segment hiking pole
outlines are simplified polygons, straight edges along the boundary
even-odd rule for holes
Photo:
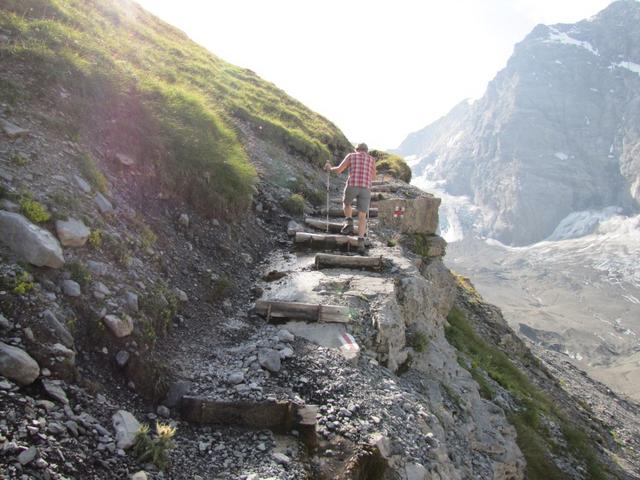
[[[330,171],[327,171],[326,190],[326,232],[329,233],[329,209],[330,181]]]

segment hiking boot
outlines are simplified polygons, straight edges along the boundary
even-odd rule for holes
[[[353,232],[353,218],[346,218],[342,228],[341,227],[340,233],[344,235],[351,235]]]
[[[365,238],[363,237],[358,237],[358,253],[362,255],[366,254],[365,253]]]

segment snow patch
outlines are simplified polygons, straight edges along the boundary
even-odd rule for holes
[[[550,241],[557,241],[581,237],[595,232],[601,223],[622,212],[622,208],[617,206],[611,206],[601,210],[588,210],[571,213],[560,222],[552,234],[545,240]]]
[[[585,41],[581,41],[569,36],[569,35],[556,29],[552,27],[549,27],[549,37],[542,42],[545,43],[557,43],[575,46],[585,49],[597,56],[600,55],[597,49],[594,48],[589,42]]]
[[[626,61],[622,61],[624,62],[615,63],[611,64],[610,69],[617,68],[623,68],[640,75],[640,64],[639,64],[632,62]]]
[[[555,152],[555,157],[559,159],[564,161],[568,159],[569,157],[566,153],[560,152]]]

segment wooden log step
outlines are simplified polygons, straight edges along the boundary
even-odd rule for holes
[[[294,240],[294,244],[301,247],[307,246],[312,248],[330,250],[340,248],[345,248],[349,250],[358,248],[358,237],[336,234],[297,232]],[[365,245],[366,247],[370,246],[370,242],[365,239]]]
[[[315,265],[317,269],[328,268],[348,268],[359,269],[361,268],[375,270],[380,270],[383,265],[383,256],[375,257],[341,255],[337,255],[324,253],[318,253],[315,257]]]
[[[288,320],[300,320],[309,322],[332,323],[348,323],[351,318],[349,307],[342,306],[315,304],[311,304],[296,302],[285,302],[262,300],[256,301],[256,313],[261,316],[265,317],[269,322]]]
[[[301,406],[290,401],[221,401],[192,396],[184,396],[180,405],[180,412],[182,419],[191,423],[224,425],[255,429],[268,429],[278,433],[288,433],[294,430],[298,431],[302,440],[309,446],[313,448],[317,445],[316,427],[318,407],[314,405]]]
[[[344,217],[344,213],[342,207],[331,207],[329,210],[329,217]],[[374,218],[378,216],[378,208],[369,208],[369,217]],[[327,211],[325,207],[320,210],[320,215],[326,215]],[[354,208],[352,211],[352,216],[358,216],[358,211]]]
[[[322,219],[310,217],[306,217],[305,220],[305,224],[312,228],[322,231],[326,232],[327,224],[326,219]],[[343,222],[331,221],[329,223],[329,233],[339,233],[343,226]],[[353,226],[354,224],[354,231],[357,231],[359,221],[355,220]]]

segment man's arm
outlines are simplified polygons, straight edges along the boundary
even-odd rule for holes
[[[325,170],[330,171],[328,172],[336,173],[340,174],[350,166],[351,161],[350,154],[349,153],[337,167],[331,167],[329,163],[328,162],[325,166]]]

